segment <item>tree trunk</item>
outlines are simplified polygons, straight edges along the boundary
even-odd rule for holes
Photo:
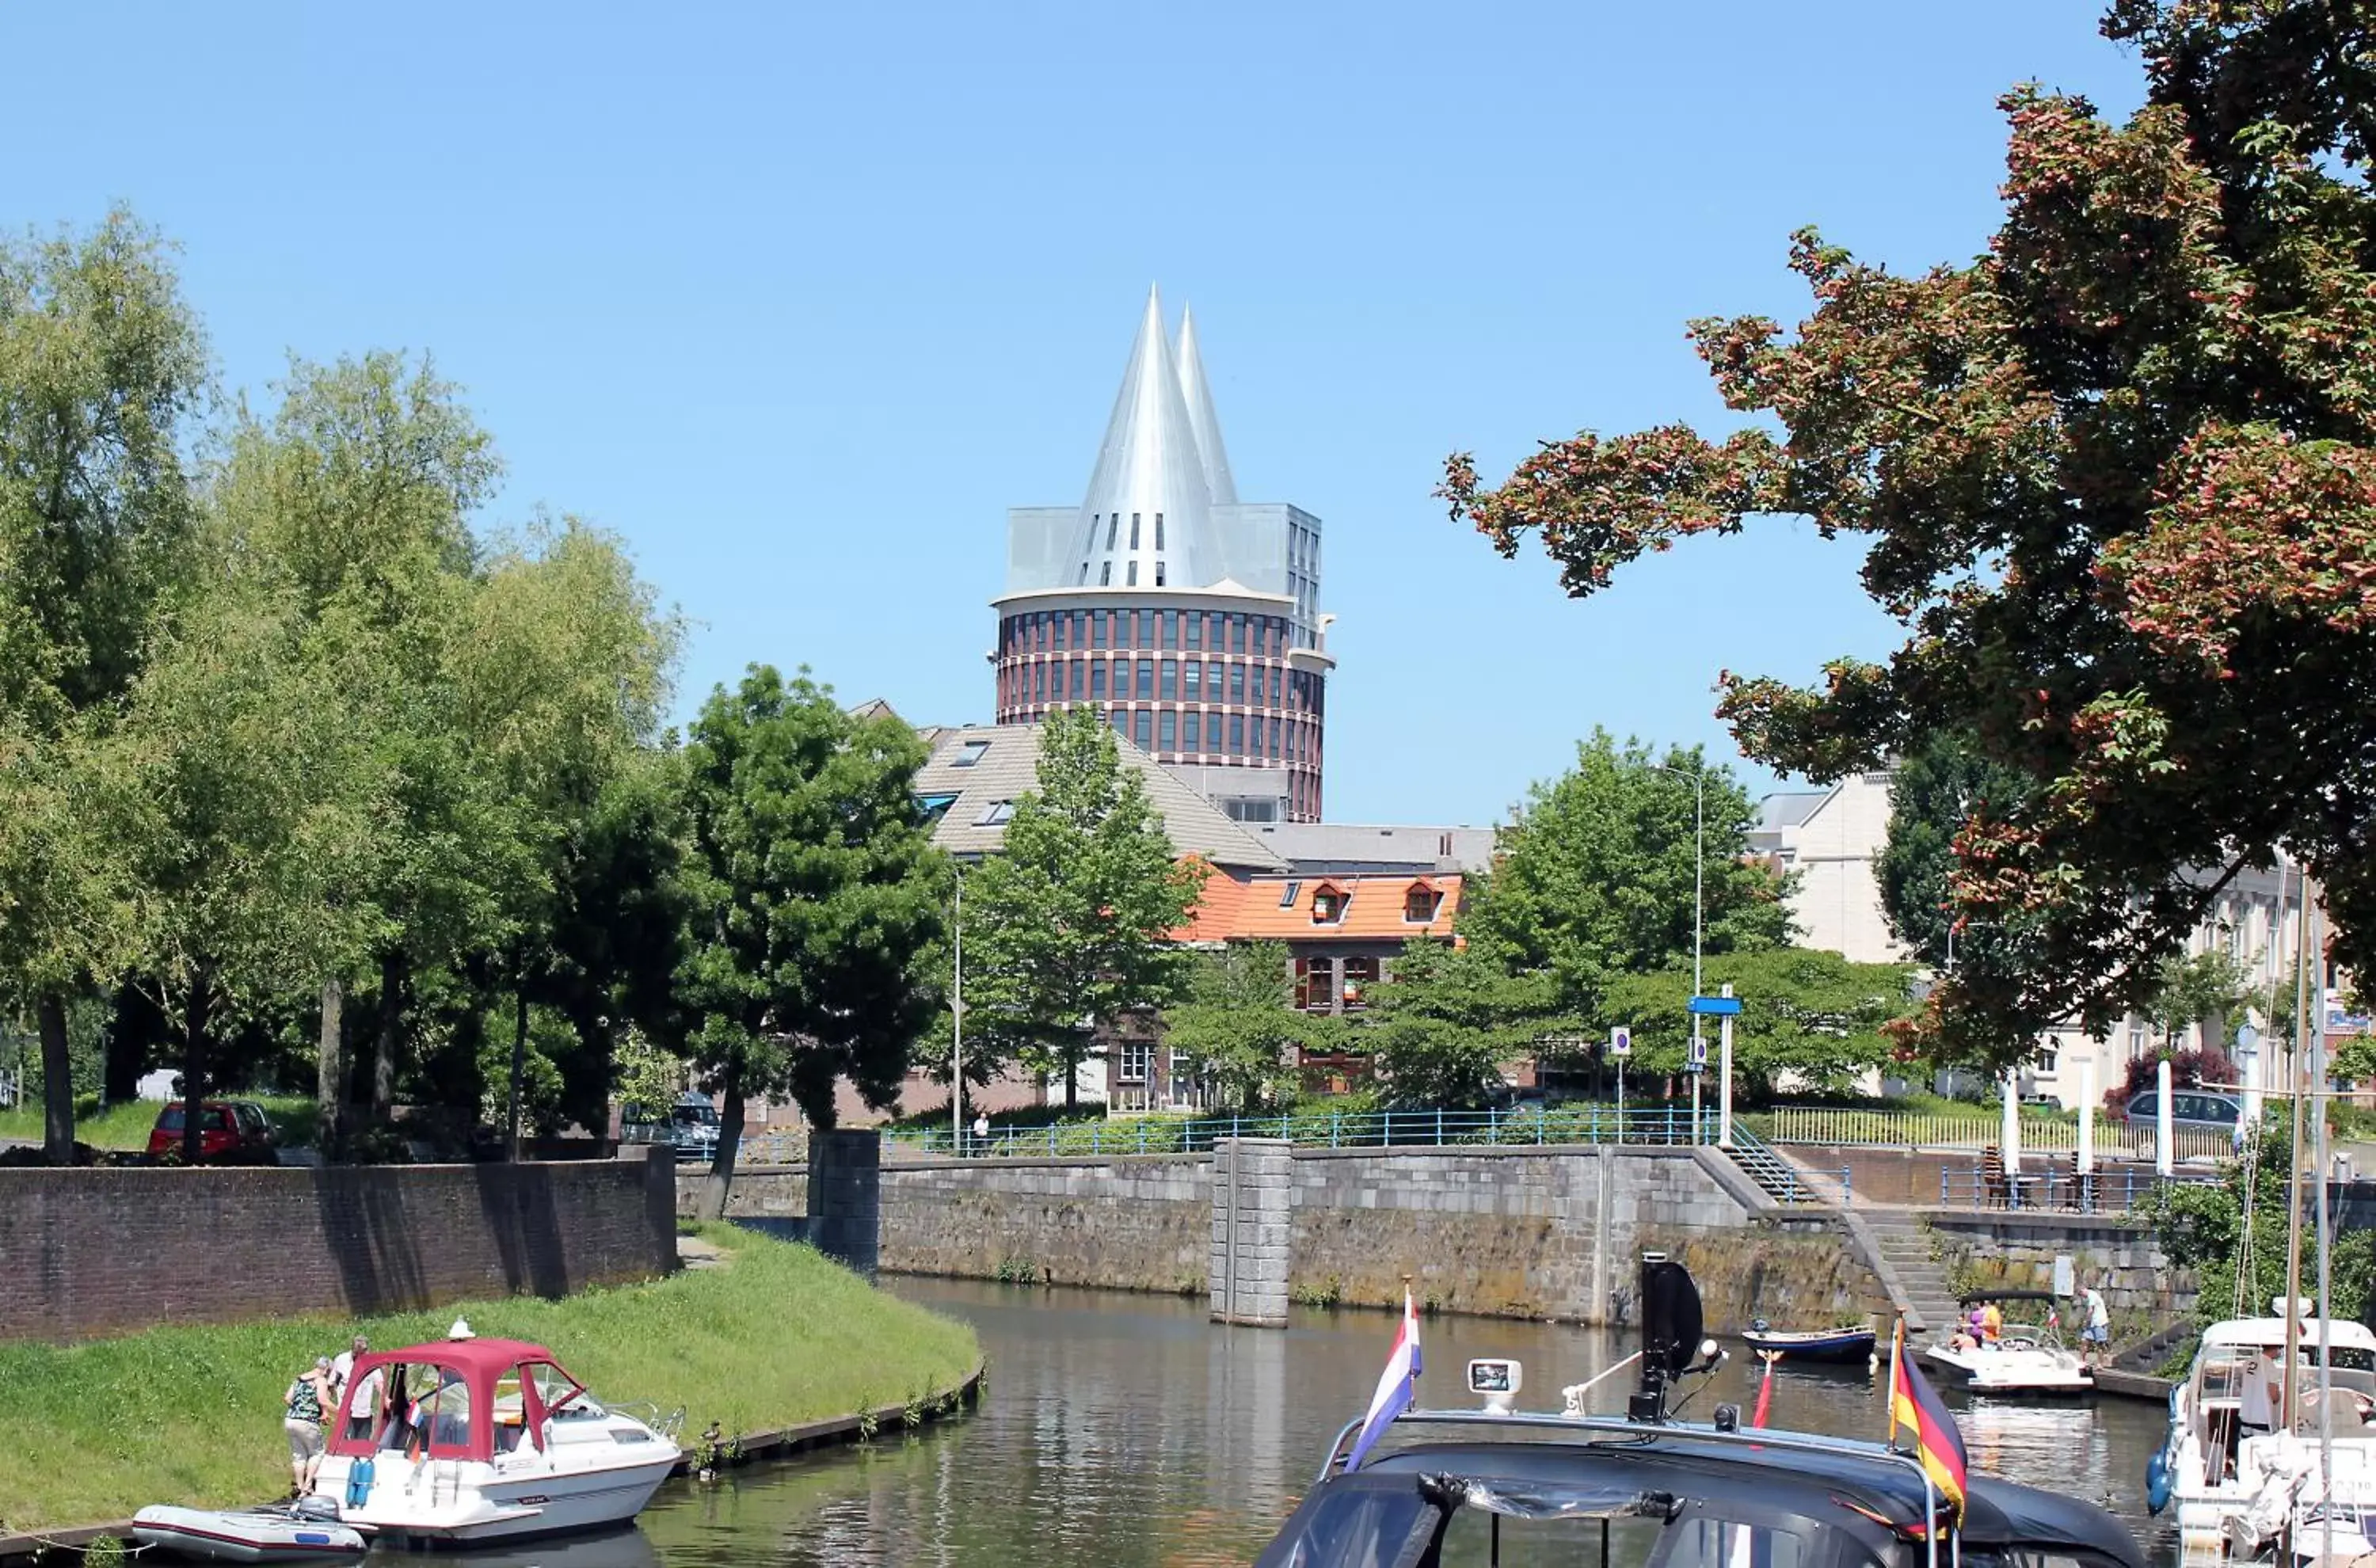
[[[325,979],[321,986],[317,1066],[317,1144],[326,1160],[336,1161],[342,1147],[341,1123],[346,1093],[345,995],[342,980],[333,975]]]
[[[1078,1075],[1085,1054],[1085,1047],[1075,1044],[1063,1051],[1063,1059],[1064,1066],[1064,1108],[1069,1114],[1078,1109]]]
[[[515,1163],[521,1159],[521,1099],[524,1074],[524,1063],[529,1022],[529,1001],[524,984],[517,993],[516,1024],[509,1068],[507,1158]]]
[[[70,1045],[67,1033],[65,997],[55,990],[45,990],[39,995],[37,1009],[42,1063],[44,1112],[44,1160],[51,1165],[72,1165],[75,1155],[75,1101]]]
[[[374,1124],[383,1126],[390,1123],[397,1077],[402,998],[406,967],[402,953],[392,950],[382,957],[378,1028],[375,1039],[370,1105]]]
[[[104,1052],[102,1099],[109,1104],[125,1103],[138,1098],[138,1079],[146,1063],[148,1049],[156,1036],[155,1008],[139,986],[128,981],[118,986],[113,1000],[113,1017]]]
[[[725,1074],[720,1109],[720,1125],[714,1157],[698,1211],[701,1218],[714,1222],[725,1217],[741,1139],[744,1111],[744,1096],[740,1067],[730,1066]]]
[[[198,1165],[202,1156],[202,1110],[206,1095],[205,1073],[208,1013],[210,1002],[210,980],[208,967],[200,964],[193,977],[184,1010],[183,1049],[184,1120],[182,1154],[184,1165]]]

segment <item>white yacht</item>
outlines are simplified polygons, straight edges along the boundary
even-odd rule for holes
[[[2376,1529],[2376,1334],[2358,1322],[2303,1315],[2295,1324],[2296,1356],[2288,1374],[2286,1358],[2287,1320],[2278,1316],[2225,1321],[2206,1329],[2188,1376],[2172,1392],[2168,1437],[2148,1467],[2148,1501],[2156,1512],[2174,1503],[2184,1552],[2190,1558],[2252,1554],[2291,1525],[2301,1546],[2303,1526],[2333,1519],[2338,1538],[2318,1555],[2359,1556],[2374,1549],[2368,1537]],[[2321,1336],[2331,1346],[2331,1405],[2322,1408]],[[2332,1447],[2322,1455],[2323,1438],[2331,1432]]]
[[[445,1544],[502,1541],[596,1529],[634,1519],[681,1458],[674,1436],[681,1420],[600,1404],[539,1344],[473,1336],[458,1323],[453,1338],[359,1359],[329,1435],[314,1494],[335,1504],[339,1519],[388,1544]]]
[[[2045,1324],[2004,1324],[1998,1337],[1978,1344],[1960,1332],[1949,1343],[1930,1346],[1924,1353],[1927,1360],[1969,1391],[1990,1394],[2083,1394],[2093,1390],[2094,1375],[2080,1356],[2062,1345],[2051,1306],[2058,1300],[2049,1291],[2010,1289],[1972,1293],[1958,1302],[1966,1307],[1977,1302],[2042,1301],[2050,1305]]]

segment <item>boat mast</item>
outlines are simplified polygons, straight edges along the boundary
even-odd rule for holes
[[[2333,1479],[2333,1401],[2330,1261],[2333,1239],[2330,1186],[2329,1120],[2324,1091],[2327,1087],[2326,1047],[2326,972],[2323,957],[2324,932],[2322,915],[2313,923],[2313,949],[2318,966],[2314,997],[2311,1077],[2321,1093],[2313,1104],[2316,1114],[2312,1174],[2316,1191],[2318,1328],[2319,1334],[2320,1451],[2322,1494],[2327,1504],[2322,1511],[2322,1561],[2331,1555]]]

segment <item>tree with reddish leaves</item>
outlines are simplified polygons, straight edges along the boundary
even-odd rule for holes
[[[2140,50],[2152,88],[2145,108],[2116,125],[2083,100],[2021,87],[2002,100],[2011,125],[2002,225],[1975,262],[1896,277],[1803,230],[1790,252],[1814,306],[1793,333],[1764,317],[1698,320],[1689,332],[1731,409],[1764,420],[1717,440],[1680,426],[1546,443],[1492,488],[1466,454],[1450,458],[1442,494],[1507,557],[1535,534],[1577,598],[1604,589],[1623,564],[1689,535],[1733,533],[1779,513],[1869,542],[1863,583],[1907,634],[1885,663],[1836,660],[1814,689],[1728,674],[1719,705],[1747,753],[1784,771],[1828,780],[1955,731],[2030,784],[2017,800],[1987,800],[1961,826],[1950,894],[1960,919],[2017,933],[2029,960],[2012,972],[1951,976],[1936,994],[1933,1044],[1952,1054],[2012,1063],[2048,1024],[2073,1015],[2097,1032],[2151,994],[2156,970],[2241,870],[2288,851],[2320,878],[2346,964],[2376,955],[2376,196],[2365,180],[2376,136],[2376,34],[2361,7],[2314,0],[2117,0],[2102,27]]]

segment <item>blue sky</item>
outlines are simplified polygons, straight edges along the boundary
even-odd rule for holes
[[[1651,7],[1569,2],[1537,6],[7,6],[0,48],[18,64],[0,105],[0,224],[89,223],[119,198],[177,239],[228,387],[260,396],[287,359],[385,347],[432,351],[496,435],[510,467],[495,521],[549,504],[624,533],[647,576],[695,623],[679,709],[754,660],[808,666],[850,699],[881,695],[916,721],[985,721],[1006,507],[1078,501],[1149,282],[1194,307],[1240,493],[1322,516],[1332,638],[1327,815],[1338,821],[1491,822],[1593,727],[1735,751],[1710,711],[1720,669],[1810,678],[1831,654],[1884,652],[1895,629],[1856,589],[1857,552],[1786,519],[1640,564],[1592,602],[1566,601],[1539,554],[1504,564],[1430,497],[1445,453],[1470,447],[1496,476],[1538,437],[1725,416],[1681,332],[1696,314],[1805,314],[1783,255],[1799,223],[1903,270],[1976,254],[1996,220],[2003,88],[2035,78],[2126,113],[2140,92],[2134,60],[2097,38],[2086,0],[1929,6],[1900,0],[1708,0]]]

